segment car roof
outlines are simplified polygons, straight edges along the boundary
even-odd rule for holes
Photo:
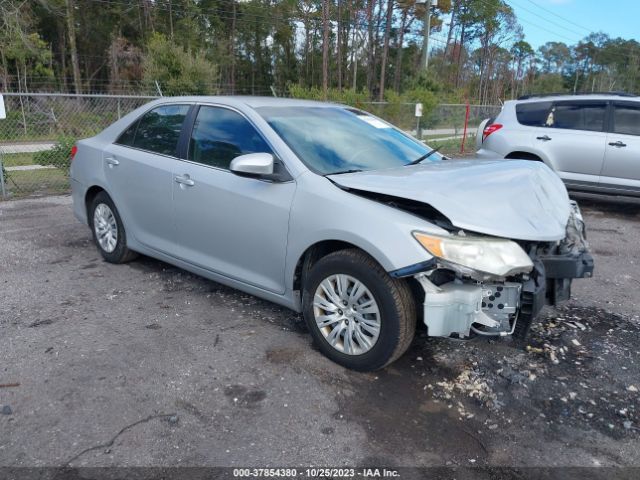
[[[632,95],[624,95],[613,93],[600,93],[596,94],[577,94],[537,95],[539,96],[533,95],[526,98],[521,98],[513,101],[519,103],[545,102],[564,101],[582,101],[586,100],[595,101],[607,101],[611,100],[626,101],[633,101],[638,102],[640,101],[640,97]]]
[[[277,97],[255,96],[178,96],[174,97],[162,97],[157,99],[156,102],[161,103],[185,102],[216,103],[226,105],[237,106],[241,104],[252,108],[267,107],[345,107],[347,106],[336,103],[299,99]]]

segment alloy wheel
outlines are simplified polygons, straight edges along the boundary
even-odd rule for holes
[[[108,253],[112,253],[116,249],[118,238],[118,229],[116,219],[110,207],[104,203],[100,203],[95,208],[93,217],[94,229],[98,243],[103,250]]]

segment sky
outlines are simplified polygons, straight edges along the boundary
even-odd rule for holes
[[[548,41],[560,41],[570,44],[575,44],[591,32],[603,32],[614,38],[618,37],[640,40],[640,30],[638,23],[640,16],[640,0],[504,0],[513,8],[524,31],[525,38],[535,49]]]

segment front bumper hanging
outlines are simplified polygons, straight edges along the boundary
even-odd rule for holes
[[[568,300],[571,295],[571,281],[575,278],[589,278],[593,275],[594,265],[594,261],[589,252],[586,251],[576,255],[568,254],[561,255],[545,256],[541,258],[544,265],[547,282],[547,289],[546,294],[547,300],[550,305],[555,305],[559,302]]]
[[[481,282],[462,278],[439,285],[432,283],[427,273],[419,273],[414,276],[424,290],[423,312],[429,335],[447,337],[454,334],[464,337],[469,336],[472,331],[478,334],[525,337],[533,320],[539,313],[545,304],[554,305],[571,297],[571,281],[576,278],[588,278],[593,275],[594,261],[589,251],[584,232],[584,225],[578,206],[572,203],[573,211],[568,224],[566,238],[551,250],[555,253],[532,254],[534,270],[514,281]]]
[[[422,286],[425,292],[424,307],[424,320],[430,336],[449,336],[455,333],[464,336],[469,336],[472,324],[478,324],[497,331],[503,330],[505,335],[512,333],[509,320],[518,310],[522,288],[521,283],[507,282],[498,284],[478,283],[464,283],[450,282],[437,287],[423,274],[415,277]]]
[[[554,305],[561,301],[568,300],[571,294],[571,283],[574,278],[587,278],[592,276],[594,265],[593,259],[587,251],[575,256],[561,255],[546,256],[535,262],[534,270],[527,280],[520,282],[498,282],[494,283],[454,281],[437,286],[431,282],[425,273],[414,276],[425,292],[423,307],[425,323],[430,336],[448,336],[455,334],[462,336],[469,336],[474,324],[484,325],[488,334],[503,336],[513,334],[519,337],[525,336],[533,319],[537,316],[545,304]]]

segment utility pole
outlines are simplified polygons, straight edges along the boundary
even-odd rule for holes
[[[423,36],[422,59],[422,64],[425,71],[428,69],[428,65],[429,57],[428,53],[431,18],[431,8],[432,4],[437,4],[437,0],[424,0],[417,2],[424,4],[425,8],[425,14],[423,24]]]

